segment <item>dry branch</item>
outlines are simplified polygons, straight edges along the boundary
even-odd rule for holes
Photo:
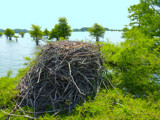
[[[60,112],[58,111],[68,110],[70,113],[74,109],[76,105],[84,101],[87,96],[94,97],[96,93],[100,87],[101,81],[99,74],[102,68],[100,62],[100,54],[97,46],[90,43],[76,42],[66,41],[58,42],[43,46],[41,51],[37,58],[36,62],[26,75],[23,78],[21,82],[17,87],[20,91],[18,98],[18,106],[22,107],[23,106],[31,106],[34,110],[34,116],[36,116],[47,111]]]

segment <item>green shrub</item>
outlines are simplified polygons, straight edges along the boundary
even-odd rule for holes
[[[115,45],[107,43],[103,45],[101,49],[104,54],[105,61],[104,62],[105,66],[110,70],[113,78],[112,82],[116,84],[117,86],[126,90],[126,91],[136,95],[140,95],[142,96],[148,94],[156,89],[160,90],[158,89],[160,88],[156,87],[156,81],[159,79],[154,77],[154,74],[159,75],[160,75],[160,51],[159,53],[160,47],[158,41],[160,41],[156,38],[151,39],[143,35],[140,31],[136,30],[134,30],[127,34],[128,36],[125,42],[124,42],[119,45]]]
[[[0,80],[0,108],[5,107],[3,106],[8,106],[12,104],[12,99],[11,101],[12,97],[14,97],[17,93],[19,91],[14,90],[18,83],[19,83],[21,76],[22,78],[25,74],[27,70],[28,72],[28,68],[24,68],[24,69],[19,70],[19,73],[15,76],[17,77],[11,78],[10,76],[10,72],[7,73],[9,74],[5,77],[1,77]]]
[[[130,94],[125,94],[119,89],[115,90],[109,90],[107,93],[105,90],[101,90],[101,92],[96,96],[95,100],[91,100],[87,102],[80,106],[77,106],[73,113],[69,115],[60,115],[54,118],[47,114],[46,116],[40,118],[47,119],[47,118],[54,119],[52,118],[56,119],[57,118],[67,120],[88,120],[95,119],[93,120],[112,119],[136,119],[140,120],[147,119],[160,119],[160,115],[159,117],[160,111],[160,101],[157,102],[144,100],[142,99],[134,99],[134,96]]]

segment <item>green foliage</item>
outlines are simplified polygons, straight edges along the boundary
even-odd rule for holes
[[[7,73],[6,77],[10,78],[13,72],[14,71],[9,70]]]
[[[156,80],[153,75],[154,74],[159,75],[160,71],[159,67],[160,65],[160,61],[159,59],[160,55],[159,50],[160,52],[159,40],[157,39],[146,36],[138,29],[134,29],[133,31],[128,31],[126,35],[126,41],[120,44],[102,43],[101,51],[102,51],[104,59],[104,64],[108,70],[108,74],[103,74],[108,76],[113,84],[117,88],[113,89],[109,89],[107,92],[103,87],[94,99],[90,99],[81,105],[77,105],[75,110],[70,114],[63,112],[54,117],[53,116],[54,113],[49,113],[39,116],[38,120],[62,119],[67,120],[75,120],[92,119],[96,120],[107,119],[143,119],[153,119],[157,120],[160,119],[160,93],[160,86],[156,84]],[[12,111],[12,107],[16,104],[11,99],[16,95],[18,91],[13,90],[19,82],[19,79],[29,70],[29,66],[32,66],[36,59],[34,61],[26,56],[25,58],[28,64],[26,64],[27,68],[20,70],[18,74],[15,78],[10,78],[10,73],[5,77],[0,78],[0,113],[0,119],[6,119],[6,114],[4,113],[4,109],[9,108],[6,112],[10,113]],[[18,116],[11,116],[10,119],[17,120],[27,120],[26,116],[22,112],[16,111],[13,113]],[[24,110],[28,111],[33,111],[32,109],[25,107]],[[138,98],[139,95],[142,98]]]
[[[15,89],[18,84],[20,83],[21,79],[26,73],[27,72],[28,72],[30,67],[34,65],[35,59],[34,60],[28,57],[25,57],[26,63],[27,61],[27,66],[25,68],[21,69],[18,70],[18,74],[13,78],[11,77],[12,73],[12,71],[8,71],[7,75],[3,77],[0,77],[0,119],[3,120],[7,118],[7,117],[6,113],[10,113],[13,109],[15,105],[15,101],[13,100],[17,95],[19,91]],[[10,119],[15,120],[29,120],[23,116],[18,116],[21,115],[22,115],[22,113],[18,111],[16,111],[14,112],[15,116],[10,116]],[[28,110],[32,111],[32,109],[27,107],[22,109],[24,110]]]
[[[150,99],[155,97],[152,97],[157,95],[158,94],[153,94],[145,99],[142,99],[134,98],[134,96],[130,94],[126,93],[125,93],[119,89],[112,90],[112,89],[106,92],[106,90],[101,90],[101,92],[97,94],[97,95],[94,100],[89,100],[81,105],[77,105],[76,109],[70,114],[64,113],[62,113],[57,116],[53,117],[53,113],[48,113],[42,116],[38,116],[40,117],[36,120],[52,120],[56,119],[65,120],[88,120],[92,119],[96,120],[109,119],[136,119],[140,120],[149,119],[153,119],[157,120],[160,119],[160,115],[159,117],[160,111],[160,100],[156,101],[154,99]],[[20,116],[12,116],[10,117],[14,120],[26,120],[27,118]],[[4,113],[1,110],[0,112],[0,117],[1,119],[6,118]],[[21,113],[17,112],[14,114],[18,115],[22,115]],[[10,111],[11,110],[6,111],[9,113]],[[22,109],[26,110],[25,108]]]
[[[68,40],[66,38],[62,37],[60,37],[59,40],[63,40],[61,41],[66,40]]]
[[[112,72],[111,73],[113,77],[115,84],[116,84],[121,88],[125,89],[126,91],[131,93],[135,95],[139,95],[143,96],[148,94],[156,89],[156,84],[155,82],[159,79],[154,77],[154,74],[159,75],[160,75],[160,54],[159,52],[160,48],[159,43],[159,39],[153,38],[149,38],[143,34],[140,30],[132,30],[134,31],[129,31],[126,35],[127,38],[125,42],[120,45],[117,45],[105,44],[101,49],[105,55],[104,54],[105,61],[105,65],[109,68],[110,68]]]
[[[59,24],[56,24],[54,28],[52,29],[50,34],[49,39],[56,38],[57,40],[61,37],[63,37],[65,39],[69,36],[71,36],[71,27],[68,25],[67,20],[65,17],[60,17],[58,21],[59,21]]]
[[[50,33],[48,29],[46,28],[44,31],[44,35],[42,35],[47,37],[47,40]]]
[[[17,83],[15,79],[6,77],[2,77],[1,79],[0,77],[0,84],[1,82],[0,91],[0,108],[5,107],[3,106],[11,105],[12,104],[11,99],[17,92],[13,90],[15,87]]]
[[[4,32],[4,36],[5,34],[8,40],[8,37],[10,41],[11,40],[15,33],[12,29],[7,28]]]
[[[33,37],[35,38],[36,44],[37,46],[39,44],[39,40],[42,39],[43,33],[41,30],[41,27],[37,25],[32,24],[32,25],[31,29],[33,29],[29,31],[29,34]]]
[[[0,31],[0,38],[3,34],[2,31],[1,33]]]
[[[131,22],[129,25],[135,28],[135,27],[140,29],[145,35],[152,37],[156,36],[159,37],[160,35],[160,13],[159,11],[160,7],[159,0],[140,0],[140,3],[136,5],[130,6],[129,10],[128,8],[129,13],[129,17]]]
[[[20,32],[19,35],[21,35],[22,38],[24,38],[25,32]]]
[[[30,70],[28,68],[25,68],[18,71],[20,72],[15,76],[17,77],[11,78],[12,71],[8,71],[7,76],[3,77],[0,78],[0,108],[2,108],[6,106],[10,106],[13,105],[13,101],[11,99],[16,95],[18,91],[16,91],[14,90],[17,85],[19,82],[20,78],[24,76],[26,72],[26,71]]]
[[[18,38],[20,37],[15,35],[13,37],[17,39]]]
[[[59,26],[60,25],[56,24],[53,29],[52,29],[50,33],[49,38],[50,39],[56,38],[58,40],[60,35],[59,30]]]
[[[160,0],[140,0],[139,4],[131,6],[129,9],[129,17],[131,21],[131,30],[127,26],[122,30],[124,31],[123,36],[126,40],[125,42],[116,45],[111,43],[99,43],[104,45],[100,48],[103,54],[104,61],[103,64],[107,69],[109,73],[99,73],[104,75],[104,79],[106,75],[115,87],[115,89],[108,88],[107,92],[103,87],[94,99],[90,99],[81,105],[77,105],[75,110],[70,114],[63,112],[54,117],[53,116],[54,113],[48,113],[39,117],[37,120],[63,119],[66,120],[77,120],[92,119],[96,120],[109,119],[136,119],[140,120],[149,119],[160,120],[160,85],[157,84],[160,78],[155,76],[160,76],[160,41],[159,37],[160,29],[160,15],[159,11],[160,5]],[[10,113],[15,105],[13,98],[19,93],[15,89],[20,80],[26,73],[36,60],[37,59],[33,60],[25,56],[27,63],[25,62],[26,68],[19,70],[18,74],[13,78],[11,78],[12,72],[13,71],[9,71],[6,76],[0,78],[0,119],[6,119],[6,115],[3,111]],[[56,24],[50,35],[50,39],[54,38],[65,40],[67,36],[70,36],[70,27],[67,22],[66,18],[59,18],[59,24]],[[105,31],[103,27],[95,23],[89,30],[91,35],[95,37],[99,42],[99,37],[103,37]],[[32,25],[32,31],[28,32],[37,40],[38,40],[42,37],[43,33],[38,25]],[[19,111],[15,111],[14,114],[17,116],[11,116],[10,119],[15,120],[26,120],[28,119],[26,115]],[[31,108],[25,107],[24,110],[27,111],[33,111]],[[8,33],[7,28],[4,34]],[[15,34],[7,36],[11,37]],[[107,83],[106,79],[103,81]]]
[[[90,35],[96,37],[96,41],[99,42],[99,38],[104,36],[105,30],[103,27],[104,26],[98,25],[100,24],[95,23],[92,27],[87,30],[90,32]]]
[[[59,37],[67,38],[65,37],[70,36],[71,36],[71,27],[68,25],[67,20],[65,17],[60,17],[58,21],[59,21]]]
[[[115,90],[109,90],[107,93],[105,90],[101,90],[101,92],[96,96],[95,100],[90,100],[85,103],[82,105],[77,106],[76,108],[70,115],[66,114],[61,114],[55,117],[54,117],[50,114],[46,114],[45,116],[38,118],[41,120],[57,119],[66,120],[92,120],[90,119],[99,120],[107,119],[105,120],[120,119],[136,119],[140,120],[149,119],[153,119],[157,120],[160,119],[160,115],[159,117],[160,111],[160,101],[156,102],[152,101],[149,101],[148,98],[146,100],[140,99],[134,99],[134,97],[130,94],[125,94],[119,89]]]
[[[126,34],[129,30],[128,26],[126,24],[125,27],[121,30],[123,31],[122,36],[122,38],[126,38]]]

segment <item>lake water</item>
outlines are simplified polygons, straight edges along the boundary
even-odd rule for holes
[[[31,57],[34,53],[36,51],[37,47],[34,40],[32,40],[32,39],[28,33],[26,33],[24,38],[18,38],[18,42],[17,43],[14,37],[12,41],[6,39],[5,35],[0,38],[0,77],[5,76],[7,72],[7,71],[11,70],[13,71],[13,75],[17,75],[16,74],[18,71],[18,69],[23,68],[23,64],[25,63],[24,57]],[[113,32],[107,31],[104,37],[105,38],[100,39],[100,41],[108,41],[108,40],[112,42],[113,43],[119,43],[125,40],[121,38],[121,36],[122,32]],[[91,39],[94,43],[95,39],[90,36],[88,32],[72,32],[72,34],[70,38],[68,39],[75,41],[75,40],[80,41],[82,40],[87,41],[91,41]],[[40,42],[40,45],[45,44],[42,42]]]

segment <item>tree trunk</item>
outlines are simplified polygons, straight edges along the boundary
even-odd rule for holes
[[[99,39],[97,35],[96,38],[96,42],[99,42]]]
[[[11,36],[10,38],[9,36],[9,40],[12,40]]]
[[[60,40],[58,39],[60,38],[56,37],[56,41]]]
[[[39,45],[38,37],[36,37],[36,45]]]

